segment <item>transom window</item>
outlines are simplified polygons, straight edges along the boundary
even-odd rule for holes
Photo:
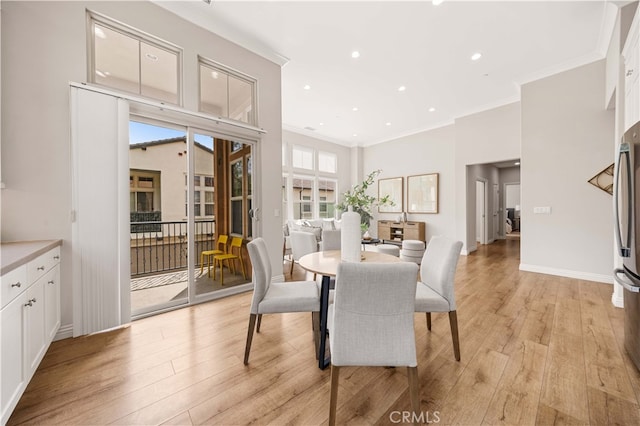
[[[200,85],[200,111],[219,116],[255,125],[257,121],[255,115],[254,95],[255,87],[255,80],[230,70],[221,65],[201,57],[199,61]]]
[[[178,47],[97,14],[89,13],[90,63],[88,73],[88,81],[97,84],[174,104],[181,105],[181,78],[180,73],[182,57],[182,51]]]
[[[314,170],[314,150],[311,148],[299,146],[293,146],[292,151],[292,166],[295,168],[310,170]]]
[[[334,218],[338,187],[337,172],[337,154],[330,152],[318,151],[311,147],[285,144],[288,148],[283,149],[282,163],[284,171],[282,181],[282,200],[283,220],[292,219],[296,220],[303,219]]]

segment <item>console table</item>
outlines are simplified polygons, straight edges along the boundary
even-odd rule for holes
[[[408,221],[406,222],[398,222],[386,220],[378,220],[378,238],[384,242],[398,243],[399,244],[404,240],[416,240],[425,241],[425,222]]]

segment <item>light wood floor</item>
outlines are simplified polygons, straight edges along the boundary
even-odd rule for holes
[[[447,314],[434,314],[432,331],[427,333],[424,315],[416,315],[418,362],[423,419],[444,424],[608,424],[639,425],[640,375],[623,350],[623,311],[610,305],[611,289],[609,285],[518,271],[519,240],[502,240],[461,258],[456,279],[461,351],[461,362],[454,361]],[[255,337],[249,367],[242,364],[251,294],[245,294],[137,321],[126,329],[88,337],[54,342],[8,424],[289,424],[302,425],[327,423],[330,372],[315,367],[310,314],[295,314],[264,316],[261,333]],[[338,401],[338,424],[395,424],[400,418],[397,412],[409,409],[405,368],[342,368]],[[305,273],[295,265],[294,278],[301,279]]]

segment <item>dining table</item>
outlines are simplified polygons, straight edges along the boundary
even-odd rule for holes
[[[299,258],[299,265],[304,269],[308,271],[322,276],[320,295],[320,341],[318,347],[318,360],[320,369],[324,369],[331,364],[330,355],[327,356],[326,349],[329,298],[331,277],[335,277],[337,273],[338,265],[342,262],[340,250],[330,250],[310,253]],[[403,262],[397,257],[392,255],[371,251],[361,251],[361,262],[372,263],[388,263]]]

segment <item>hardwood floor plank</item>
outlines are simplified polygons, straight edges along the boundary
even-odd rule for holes
[[[591,424],[600,425],[636,425],[640,424],[640,410],[637,404],[617,397],[608,392],[603,392],[590,386],[587,391],[589,400],[590,418]]]
[[[511,355],[504,373],[501,378],[483,421],[484,424],[522,425],[534,424],[538,407],[539,397],[542,385],[547,355],[547,347],[532,341],[525,340],[520,342],[516,350]]]
[[[583,426],[589,424],[588,422],[573,417],[554,408],[552,408],[544,404],[540,404],[536,418],[536,424],[541,426],[556,425],[576,425]]]
[[[488,349],[480,349],[465,369],[439,409],[442,420],[445,424],[480,424],[485,416],[487,409],[509,359],[507,355]]]
[[[553,332],[550,342],[540,403],[561,413],[567,415],[584,423],[588,423],[589,419],[586,385],[585,368],[581,337],[574,334],[563,334]]]
[[[583,326],[583,345],[586,368],[587,382],[589,386],[600,390],[615,396],[633,402],[637,400],[634,392],[621,355],[615,341],[615,337],[610,329],[595,326],[586,322]]]

